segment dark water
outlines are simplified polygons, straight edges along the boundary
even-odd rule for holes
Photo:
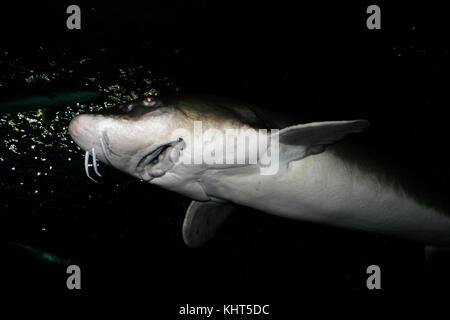
[[[67,4],[50,2],[33,6],[24,12],[18,7],[2,13],[2,44],[0,54],[0,98],[76,88],[101,92],[103,96],[93,102],[0,113],[0,202],[1,291],[61,296],[143,298],[153,307],[165,312],[162,318],[175,319],[178,306],[188,303],[206,303],[271,304],[278,316],[296,311],[296,303],[317,295],[330,296],[333,301],[345,296],[373,299],[395,297],[398,292],[420,294],[434,292],[440,287],[426,267],[422,246],[380,236],[350,232],[272,217],[246,208],[237,208],[213,242],[200,249],[189,249],[182,243],[181,226],[189,199],[143,183],[103,165],[99,167],[104,177],[97,186],[84,175],[82,153],[69,138],[67,131],[68,122],[77,114],[101,109],[145,95],[202,92],[234,97],[288,112],[300,112],[319,120],[354,118],[368,118],[372,123],[372,134],[386,144],[393,162],[401,156],[432,180],[444,194],[449,182],[446,111],[449,104],[449,43],[442,12],[438,7],[382,6],[382,30],[370,31],[365,26],[367,5],[305,5],[301,8],[234,3],[180,2],[163,3],[159,1],[145,4],[119,3],[79,4],[83,11],[81,31],[67,31],[65,25]],[[372,264],[378,264],[383,271],[381,293],[369,292],[366,287],[366,267]],[[78,264],[82,270],[82,290],[75,292],[66,289],[66,264]]]

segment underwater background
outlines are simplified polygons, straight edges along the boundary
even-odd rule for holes
[[[443,195],[448,195],[450,177],[448,149],[449,67],[450,38],[447,31],[445,11],[437,5],[402,2],[378,4],[382,12],[382,30],[367,30],[366,23],[368,2],[348,3],[301,3],[299,7],[279,4],[174,0],[138,2],[108,1],[78,1],[82,14],[82,30],[68,30],[66,8],[73,3],[45,1],[30,5],[13,4],[1,10],[0,71],[0,291],[46,295],[98,297],[108,295],[127,298],[137,296],[166,311],[167,319],[175,318],[178,305],[189,303],[269,303],[280,314],[296,310],[296,305],[290,302],[316,295],[353,295],[368,298],[393,297],[399,292],[435,292],[441,285],[427,268],[423,248],[416,244],[371,234],[364,234],[278,218],[242,207],[236,209],[212,242],[200,249],[190,249],[182,242],[181,227],[189,199],[134,179],[103,164],[98,165],[103,177],[96,185],[85,176],[83,165],[84,155],[68,136],[67,127],[74,115],[107,108],[146,95],[158,95],[208,93],[237,98],[285,112],[301,113],[317,121],[365,118],[372,122],[371,135],[382,141],[386,158],[412,168]],[[369,292],[366,287],[366,267],[372,264],[380,265],[382,272],[382,292]],[[66,267],[71,264],[78,264],[82,271],[82,290],[68,291]],[[68,100],[55,104],[45,102],[61,93]]]

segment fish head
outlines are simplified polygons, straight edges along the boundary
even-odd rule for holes
[[[231,128],[242,130],[243,127],[249,127],[239,114],[216,103],[209,103],[193,99],[180,99],[166,100],[152,96],[118,106],[112,109],[96,113],[82,114],[74,118],[69,124],[69,132],[73,140],[80,148],[94,156],[99,160],[135,177],[148,182],[159,184],[170,189],[179,188],[194,180],[205,170],[214,165],[206,163],[195,163],[193,155],[199,151],[192,147],[195,143],[194,132],[200,125],[202,132],[209,129],[222,133]],[[213,134],[209,139],[201,140],[196,147],[203,150],[205,145],[214,144],[216,138]],[[194,150],[189,153],[185,150]]]

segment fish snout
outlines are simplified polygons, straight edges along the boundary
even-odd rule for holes
[[[92,115],[88,114],[83,114],[77,116],[71,120],[68,129],[69,134],[75,143],[84,150],[91,150],[93,146],[99,145],[100,134],[97,131],[98,123]]]
[[[74,138],[80,138],[83,134],[87,125],[88,121],[89,115],[85,115],[83,114],[78,116],[77,116],[71,120],[68,130],[69,130],[69,134]]]

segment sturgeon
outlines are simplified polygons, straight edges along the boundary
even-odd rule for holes
[[[420,197],[364,166],[339,155],[351,151],[345,142],[339,142],[348,135],[360,132],[369,126],[369,122],[361,119],[354,120],[301,123],[284,126],[252,106],[216,98],[201,98],[183,97],[164,99],[153,96],[119,106],[114,110],[101,113],[79,115],[70,122],[69,132],[73,139],[86,153],[86,172],[91,179],[88,168],[89,156],[93,156],[94,168],[98,176],[96,159],[144,181],[184,195],[192,199],[185,216],[182,230],[184,242],[190,247],[199,247],[211,239],[233,209],[233,204],[243,205],[274,215],[300,220],[397,237],[428,245],[449,247],[450,243],[450,215],[420,199]],[[218,155],[223,150],[224,159],[239,148],[239,138],[251,130],[278,129],[266,131],[263,137],[267,143],[257,150],[256,161],[250,162],[248,154],[238,163],[218,162],[193,163],[191,150]],[[238,136],[230,148],[223,148],[223,137],[228,129],[234,129]],[[196,140],[191,137],[200,122],[203,130],[213,130],[213,134],[202,140]],[[269,160],[278,160],[276,170],[269,174],[262,174]],[[193,146],[195,141],[201,145]]]

